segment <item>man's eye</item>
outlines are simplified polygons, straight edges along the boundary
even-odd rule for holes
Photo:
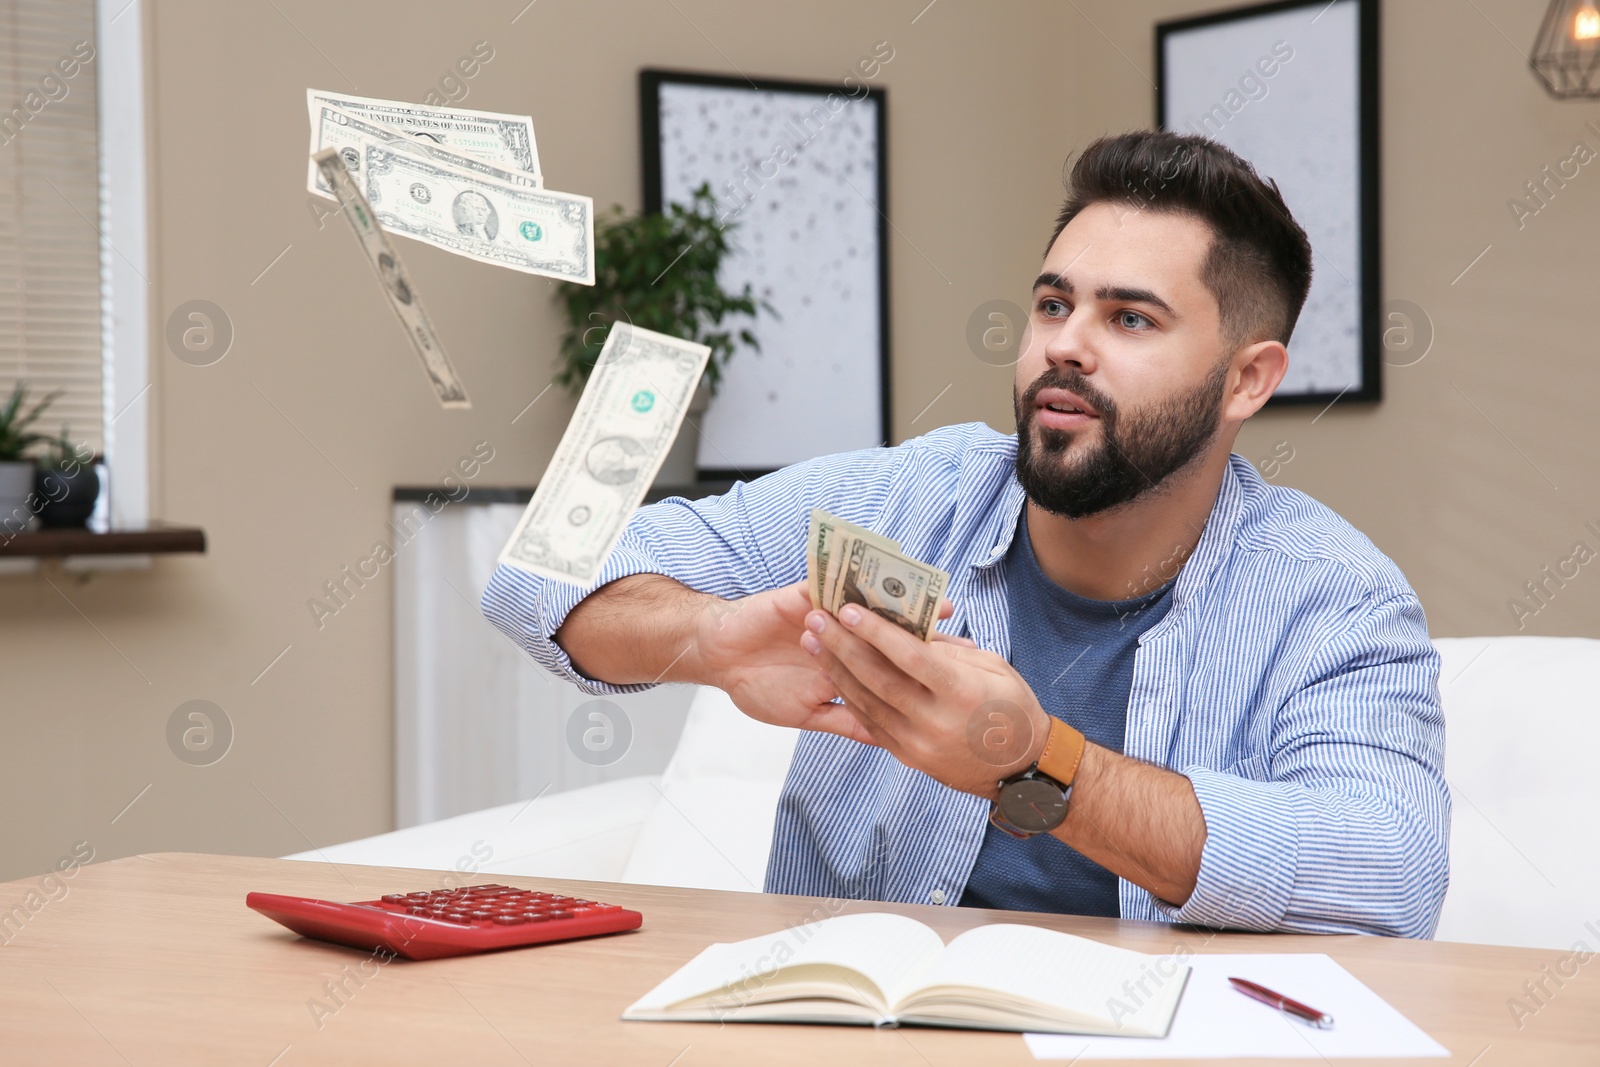
[[[1151,324],[1150,320],[1141,314],[1130,310],[1124,310],[1118,313],[1118,324],[1129,329],[1137,329]]]
[[[1065,313],[1067,307],[1061,300],[1051,297],[1045,297],[1040,300],[1038,305],[1041,312],[1048,317],[1055,317]]]

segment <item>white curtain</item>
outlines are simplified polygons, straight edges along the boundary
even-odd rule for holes
[[[403,828],[517,800],[629,776],[661,773],[676,745],[695,686],[663,685],[644,693],[608,698],[626,717],[633,736],[623,755],[604,766],[583,760],[568,742],[568,717],[591,698],[566,681],[548,674],[481,616],[478,605],[498,555],[524,507],[513,504],[475,504],[469,499],[443,507],[408,543],[395,546],[395,588],[396,826]],[[416,503],[395,503],[395,523],[418,513]]]

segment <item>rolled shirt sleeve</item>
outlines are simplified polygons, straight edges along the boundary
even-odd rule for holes
[[[1435,929],[1448,882],[1449,790],[1442,774],[1444,721],[1437,688],[1439,658],[1428,637],[1420,604],[1410,592],[1365,603],[1332,624],[1308,670],[1308,680],[1280,708],[1274,722],[1268,779],[1256,780],[1196,765],[1177,768],[1191,780],[1208,829],[1196,888],[1181,908],[1153,898],[1157,911],[1174,921],[1214,927],[1429,937]]]

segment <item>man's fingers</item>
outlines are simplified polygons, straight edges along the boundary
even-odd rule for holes
[[[783,619],[796,621],[797,626],[801,624],[806,613],[813,609],[807,582],[802,580],[787,586],[781,587],[772,591],[775,599],[775,605]]]
[[[930,641],[957,645],[962,647],[971,648],[979,647],[975,641],[967,637],[947,635],[936,631],[931,636]]]
[[[847,604],[840,608],[837,621],[830,619],[829,623],[860,639],[894,667],[897,674],[903,674],[931,691],[941,690],[951,682],[950,677],[929,652],[929,643],[921,641],[897,625],[857,605]],[[872,685],[873,679],[861,673],[862,679]],[[808,624],[814,616],[807,616]]]
[[[859,663],[866,661],[862,648],[876,657],[877,653],[849,634],[838,632],[830,636],[840,640],[831,642],[808,631],[809,642],[802,638],[804,644],[816,643],[814,653],[811,647],[805,648],[815,656],[814,661],[826,672],[841,696],[879,729],[891,734],[899,733],[905,727],[902,712],[891,699],[886,699],[865,682],[856,669],[839,657],[834,646],[846,642],[853,643],[849,657]],[[893,669],[884,661],[881,668]],[[836,621],[832,625],[837,632],[838,626]]]
[[[882,747],[874,730],[870,728],[866,719],[845,703],[822,702],[815,710],[805,728],[837,735],[862,743]]]

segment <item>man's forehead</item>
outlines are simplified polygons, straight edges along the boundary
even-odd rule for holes
[[[1211,234],[1204,222],[1189,215],[1140,209],[1137,205],[1100,202],[1083,209],[1063,230],[1050,249],[1040,270],[1061,276],[1077,285],[1136,284],[1154,287],[1158,282],[1168,288],[1199,283],[1200,269],[1209,250]]]

